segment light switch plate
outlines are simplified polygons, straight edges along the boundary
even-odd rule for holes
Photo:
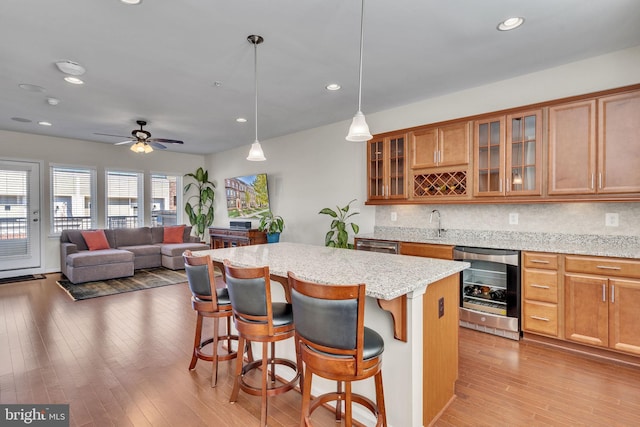
[[[390,220],[394,222],[397,221],[397,212],[391,212],[390,216]]]
[[[509,216],[509,224],[512,225],[517,225],[519,222],[519,214],[517,213],[510,213]]]

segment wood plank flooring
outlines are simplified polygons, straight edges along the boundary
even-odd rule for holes
[[[0,285],[0,403],[70,403],[71,426],[258,426],[260,413],[259,398],[241,393],[237,404],[229,404],[232,363],[220,362],[218,387],[210,388],[211,365],[200,360],[194,371],[188,371],[195,320],[189,301],[190,294],[186,284],[176,285],[76,302],[54,283],[59,275],[53,274],[42,280]],[[640,369],[601,361],[527,342],[516,342],[460,328],[460,374],[456,389],[458,396],[435,424],[441,426],[640,426]],[[299,393],[287,393],[270,399],[269,426],[298,426],[300,399]],[[318,410],[314,416],[315,426],[336,426],[330,411]]]

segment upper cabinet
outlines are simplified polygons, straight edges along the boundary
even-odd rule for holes
[[[383,137],[375,137],[368,142],[367,156],[368,160],[368,200],[374,200],[401,199],[406,199],[406,184],[407,164],[406,157],[407,149],[406,135],[405,133]]]
[[[549,108],[549,158],[548,195],[640,193],[640,170],[637,166],[637,160],[640,156],[640,91],[621,94],[553,106]]]
[[[409,139],[411,143],[411,169],[423,169],[450,166],[465,165],[469,163],[469,125],[467,121],[439,127],[433,127],[421,130],[414,131],[409,134]]]
[[[541,195],[542,123],[542,113],[540,109],[475,121],[474,129],[474,196],[512,196]]]

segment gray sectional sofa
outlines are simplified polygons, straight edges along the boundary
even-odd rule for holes
[[[162,266],[173,270],[184,269],[183,252],[188,249],[194,251],[209,249],[209,245],[200,242],[198,238],[190,235],[191,227],[185,225],[182,243],[163,243],[164,237],[164,227],[149,227],[114,229],[104,229],[110,249],[89,250],[80,230],[63,230],[60,237],[60,261],[61,271],[73,284],[121,277],[132,276],[136,269],[157,267]]]

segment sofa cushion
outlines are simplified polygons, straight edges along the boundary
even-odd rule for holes
[[[89,249],[82,235],[82,230],[69,229],[67,230],[63,230],[61,234],[61,243],[69,242],[76,245],[79,251],[85,251]]]
[[[105,234],[103,230],[97,230],[95,231],[82,231],[81,234],[84,239],[86,244],[90,251],[105,249],[109,249],[110,247]]]
[[[208,245],[204,244],[196,243],[190,243],[186,242],[188,243],[163,244],[159,246],[161,251],[162,255],[174,257],[178,256],[182,256],[182,253],[186,250],[198,251],[202,250],[206,250],[210,249]]]
[[[152,244],[164,243],[164,229],[167,227],[161,226],[151,228],[152,236]],[[183,224],[179,227],[184,227],[183,232],[182,240],[179,242],[189,242],[191,237],[190,232],[191,234],[192,226]]]
[[[90,251],[86,250],[68,255],[66,259],[67,265],[74,268],[82,267],[86,267],[106,264],[126,262],[133,262],[134,258],[134,253],[125,250],[113,249],[105,249],[103,250]]]
[[[133,245],[131,246],[121,246],[117,248],[119,249],[129,251],[136,256],[143,256],[156,255],[160,254],[160,247],[156,245]]]
[[[116,247],[120,248],[128,246],[147,245],[152,244],[152,238],[151,229],[148,227],[141,227],[137,228],[123,228],[114,230],[115,233]]]
[[[164,230],[163,243],[165,244],[180,243],[184,242],[184,228],[183,224],[182,226],[177,226],[165,227]]]

